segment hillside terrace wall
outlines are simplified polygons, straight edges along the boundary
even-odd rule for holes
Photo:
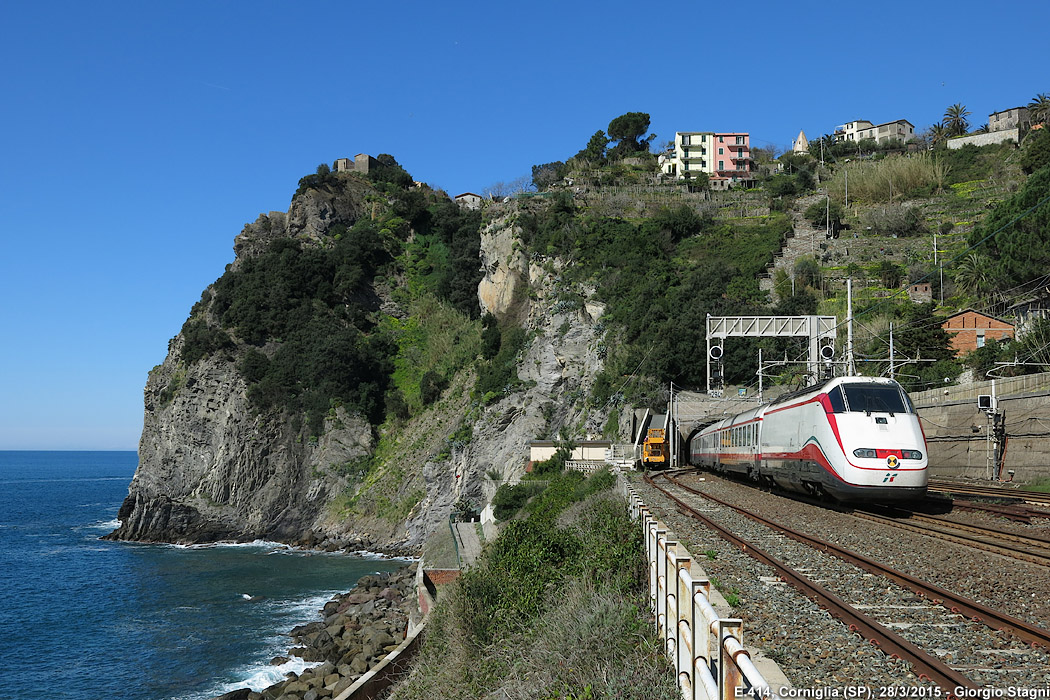
[[[971,144],[978,147],[983,146],[1001,143],[1012,140],[1016,143],[1020,143],[1020,132],[1018,128],[1004,130],[984,133],[973,134],[961,137],[950,139],[946,142],[948,148],[953,150],[962,148],[964,145]]]

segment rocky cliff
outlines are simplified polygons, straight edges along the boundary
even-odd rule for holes
[[[144,392],[144,426],[139,448],[139,465],[118,516],[121,525],[109,538],[145,541],[186,542],[263,539],[312,542],[326,534],[327,505],[349,485],[339,466],[370,454],[374,444],[373,430],[365,419],[340,408],[325,422],[324,430],[317,440],[304,440],[297,417],[258,414],[249,403],[246,380],[240,375],[232,352],[218,352],[191,363],[184,360],[185,338],[182,332],[171,341],[166,359],[150,372]],[[262,215],[236,237],[234,267],[280,238],[291,238],[316,243],[332,223],[352,224],[364,211],[364,197],[372,188],[365,182],[347,178],[337,192],[309,190],[293,199],[289,211]]]
[[[568,290],[559,274],[562,262],[528,254],[520,245],[520,230],[514,224],[514,208],[494,217],[482,232],[481,255],[485,275],[479,286],[479,302],[483,310],[528,329],[531,340],[519,355],[518,375],[525,385],[480,410],[475,417],[470,414],[471,442],[456,448],[445,462],[427,460],[423,465],[428,494],[407,522],[406,535],[411,543],[422,543],[427,535],[443,525],[454,503],[460,501],[482,508],[489,503],[501,482],[516,483],[525,473],[531,440],[554,438],[564,426],[577,438],[600,437],[605,412],[586,408],[586,400],[604,360],[602,305],[592,301],[566,304],[558,298]],[[594,289],[580,289],[573,296],[593,297]]]
[[[599,434],[603,415],[582,410],[593,376],[602,367],[600,305],[565,301],[559,261],[532,257],[521,249],[512,208],[492,217],[482,233],[480,258],[486,274],[477,292],[481,309],[529,330],[529,340],[517,359],[520,384],[486,406],[471,396],[473,373],[468,369],[452,378],[440,401],[405,422],[375,427],[342,407],[330,413],[319,436],[304,439],[301,417],[256,411],[249,400],[248,383],[238,369],[236,349],[220,351],[188,363],[183,333],[172,340],[165,361],[150,373],[145,390],[145,412],[138,467],[119,515],[120,525],[110,538],[149,541],[192,542],[259,538],[351,548],[366,547],[391,551],[418,551],[430,533],[443,526],[456,503],[484,507],[501,481],[515,481],[524,473],[530,440],[554,435],[565,425],[580,437]],[[338,193],[308,190],[294,199],[287,213],[271,212],[245,227],[235,240],[235,268],[279,238],[294,238],[308,245],[324,245],[325,234],[335,222],[348,227],[367,212],[366,199],[373,192],[367,184],[354,179]],[[381,290],[373,290],[372,314],[404,317],[407,311]],[[592,290],[572,290],[572,299],[588,299]],[[349,466],[369,463],[365,476]]]

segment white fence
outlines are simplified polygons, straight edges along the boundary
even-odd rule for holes
[[[771,700],[779,699],[752,661],[742,642],[742,620],[734,618],[720,618],[710,601],[711,584],[685,547],[676,541],[672,532],[655,518],[630,485],[623,481],[632,516],[640,520],[645,532],[645,546],[649,569],[650,606],[655,617],[657,631],[664,643],[665,652],[675,665],[679,684],[685,700],[737,700],[746,694]]]

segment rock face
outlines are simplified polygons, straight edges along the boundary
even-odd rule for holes
[[[317,241],[333,223],[351,224],[366,213],[365,195],[371,191],[368,185],[352,177],[339,176],[341,187],[334,191],[309,189],[293,199],[288,212],[271,212],[267,215],[260,215],[254,223],[247,224],[235,239],[234,248],[238,260],[260,253],[273,241],[282,238],[294,238]]]
[[[118,516],[122,525],[111,537],[143,541],[204,542],[225,539],[263,538],[281,541],[301,541],[311,533],[322,532],[328,501],[347,486],[338,466],[372,451],[371,427],[361,418],[339,411],[317,444],[302,443],[290,425],[254,417],[246,395],[246,386],[232,362],[218,354],[186,367],[180,363],[182,338],[176,338],[164,363],[152,371],[146,384],[144,428],[139,448],[140,463]]]
[[[523,297],[529,288],[529,261],[519,242],[518,231],[508,217],[498,217],[483,229],[481,256],[484,276],[479,284],[478,293],[479,302],[483,310],[501,318],[505,317],[513,311],[515,303]]]
[[[560,278],[563,264],[556,259],[525,255],[511,214],[497,219],[483,231],[481,241],[485,275],[479,286],[479,302],[483,311],[525,327],[533,337],[518,359],[518,376],[526,385],[484,408],[472,425],[472,438],[467,445],[453,450],[448,462],[428,462],[424,467],[427,496],[407,522],[408,543],[421,544],[428,533],[447,526],[448,515],[457,501],[466,501],[481,509],[490,502],[500,483],[515,483],[526,473],[530,440],[554,438],[565,425],[576,439],[599,438],[606,412],[585,408],[596,375],[604,367],[604,306],[593,299],[593,288],[572,288]]]

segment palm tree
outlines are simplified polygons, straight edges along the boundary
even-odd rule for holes
[[[990,124],[986,123],[975,129],[973,133],[978,134],[982,134],[989,133],[989,125]]]
[[[941,123],[947,130],[950,136],[960,136],[966,134],[969,124],[966,118],[971,114],[961,103],[957,103],[947,108]]]
[[[1033,124],[1050,122],[1050,94],[1044,93],[1039,93],[1027,106],[1030,119]]]
[[[948,131],[944,125],[939,123],[930,126],[922,135],[923,139],[928,143],[931,148],[936,146],[941,142],[947,139],[949,135]]]
[[[976,253],[971,253],[957,262],[953,279],[965,292],[975,296],[980,296],[991,288],[991,275],[989,271],[990,262],[987,258]]]

